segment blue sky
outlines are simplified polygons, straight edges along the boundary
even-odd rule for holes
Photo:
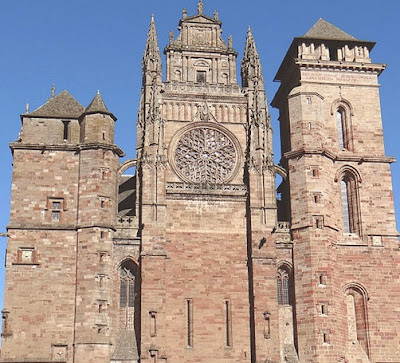
[[[141,59],[151,14],[155,15],[161,50],[167,44],[169,31],[173,29],[176,35],[178,22],[185,6],[190,16],[196,12],[197,0],[34,0],[0,0],[0,40],[1,44],[0,71],[0,107],[2,114],[0,140],[0,149],[2,173],[0,180],[0,232],[4,232],[9,218],[12,159],[7,143],[18,138],[20,126],[20,114],[24,113],[26,102],[30,104],[31,111],[43,104],[50,95],[51,85],[55,83],[57,94],[65,88],[86,107],[99,89],[109,109],[118,119],[116,126],[116,144],[122,148],[130,159],[135,156],[135,129],[141,80]],[[345,1],[303,0],[268,1],[264,0],[204,0],[206,14],[211,15],[216,8],[223,23],[223,36],[225,41],[231,33],[234,40],[234,47],[239,53],[238,60],[242,57],[247,27],[251,25],[262,61],[268,99],[272,100],[278,85],[273,78],[293,38],[304,34],[321,16],[358,39],[376,41],[377,45],[370,55],[375,63],[387,63],[388,67],[380,77],[383,122],[387,155],[400,158],[398,113],[400,74],[400,52],[398,44],[398,17],[400,13],[400,0],[349,0]],[[396,209],[400,227],[400,165],[395,163],[392,167]],[[4,254],[6,239],[0,238],[0,301],[3,301]],[[275,131],[274,150],[279,160],[279,131],[276,110],[270,109]]]

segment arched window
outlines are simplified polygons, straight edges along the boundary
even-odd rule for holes
[[[343,225],[343,229],[344,233],[353,233],[361,235],[361,223],[359,209],[359,203],[357,181],[355,175],[349,171],[346,171],[343,175],[340,185],[341,185],[341,201],[342,209]]]
[[[348,126],[346,120],[346,113],[344,109],[345,108],[339,107],[336,113],[337,119],[338,144],[341,149],[349,149],[349,137]]]
[[[347,316],[348,334],[348,338],[353,344],[357,341],[367,355],[369,357],[369,338],[368,325],[367,302],[368,299],[365,290],[360,286],[351,284],[347,287],[346,292]]]
[[[331,114],[334,118],[336,124],[337,134],[337,144],[340,149],[352,151],[354,147],[353,143],[352,130],[352,116],[354,115],[354,111],[352,106],[350,102],[342,97],[340,97],[331,104]]]
[[[289,305],[290,303],[289,287],[290,285],[290,272],[284,267],[278,269],[277,274],[277,288],[278,304],[281,305]]]
[[[119,271],[120,289],[119,297],[120,319],[120,329],[125,330],[134,331],[134,322],[135,304],[137,287],[136,284],[137,266],[131,261],[125,261],[121,266]]]

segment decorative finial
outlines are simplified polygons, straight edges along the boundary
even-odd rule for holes
[[[98,94],[100,94],[100,90],[98,88],[97,93]]]
[[[169,33],[169,44],[172,45],[174,40],[174,33],[172,29]]]
[[[156,21],[154,19],[154,14],[152,14],[151,17],[151,22],[152,22]]]
[[[215,10],[214,13],[214,19],[218,21],[219,19],[219,14],[217,10]]]
[[[55,84],[53,84],[51,90],[51,98],[55,97]]]
[[[187,10],[185,7],[182,12],[182,18],[185,19],[186,18],[188,13],[187,14]]]
[[[251,28],[249,24],[247,32],[250,33],[251,33]]]
[[[25,106],[25,113],[28,114],[29,112],[29,103],[27,102]]]
[[[198,13],[199,15],[203,15],[204,13],[204,5],[202,1],[203,0],[199,0],[198,7]]]
[[[228,49],[231,49],[229,50],[233,49],[233,38],[231,34],[228,38]]]

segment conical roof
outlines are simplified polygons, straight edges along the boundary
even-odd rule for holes
[[[116,120],[115,116],[108,110],[101,95],[99,90],[93,99],[84,111],[84,114],[92,114],[97,113],[110,115],[114,120]]]
[[[79,118],[84,111],[84,107],[73,97],[65,90],[57,95],[51,98],[43,105],[38,108],[32,112],[27,115],[32,116],[39,117],[60,118]]]
[[[306,38],[332,40],[357,41],[358,39],[347,33],[325,20],[320,18],[304,36]]]
[[[87,107],[85,110],[85,113],[97,113],[95,112],[102,113],[110,113],[107,108],[99,91],[98,91],[96,95],[91,102]]]

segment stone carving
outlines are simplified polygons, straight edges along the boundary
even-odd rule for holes
[[[203,15],[204,13],[204,5],[202,1],[203,0],[199,0],[198,7],[198,13],[199,15]]]
[[[232,175],[235,169],[237,156],[233,141],[224,133],[216,128],[208,127],[201,127],[191,129],[183,134],[177,143],[174,154],[174,159],[177,171],[183,179],[193,183],[202,183],[221,184],[227,181]]]
[[[193,28],[193,35],[192,44],[200,46],[205,45],[211,45],[211,30],[198,27],[197,28]]]
[[[207,102],[206,101],[203,105],[197,104],[197,111],[194,117],[193,121],[213,121],[218,122],[214,115],[211,112]]]

